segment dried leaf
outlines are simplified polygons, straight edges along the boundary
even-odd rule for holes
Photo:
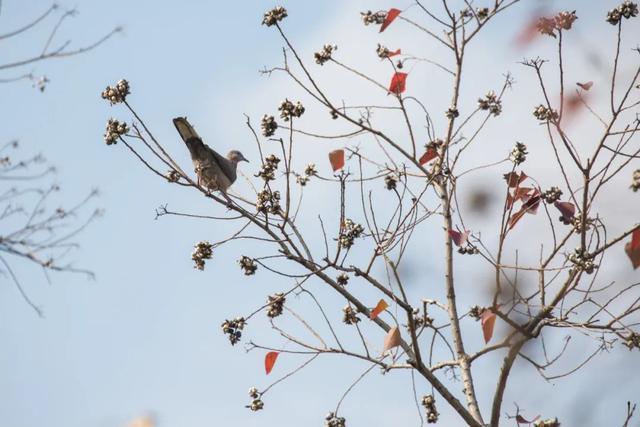
[[[335,172],[338,170],[343,168],[345,164],[345,160],[344,151],[343,149],[339,149],[333,151],[329,153],[329,160],[333,170]]]
[[[438,156],[437,150],[433,147],[429,147],[424,154],[420,157],[419,162],[422,165],[430,161]]]
[[[378,315],[384,311],[387,307],[389,307],[388,303],[383,299],[380,299],[380,300],[376,306],[370,313],[370,319],[372,320],[378,317]]]
[[[593,81],[587,81],[589,82],[582,83],[578,82],[576,83],[577,85],[578,86],[584,90],[588,91],[593,85]]]
[[[528,194],[522,197],[523,203],[522,208],[528,213],[535,215],[540,204],[541,198],[540,192],[536,188],[532,194]]]
[[[504,174],[503,176],[507,183],[510,188],[514,188],[520,186],[518,185],[524,181],[524,180],[528,178],[528,177],[523,171],[519,174],[518,174],[514,172],[509,172],[511,173]]]
[[[525,210],[524,207],[510,217],[509,224],[509,229],[513,229],[519,220],[523,217],[526,212],[526,208]]]
[[[455,230],[450,229],[448,232],[454,243],[457,247],[464,246],[467,242],[470,231],[468,230],[462,232]]]
[[[387,58],[390,58],[394,56],[402,54],[401,53],[401,49],[398,49],[392,52],[388,52],[390,53],[387,55]]]
[[[632,263],[634,270],[640,267],[640,228],[636,228],[632,234],[632,240],[626,243],[625,247],[625,251],[630,259]]]
[[[561,213],[562,217],[564,221],[568,221],[572,219],[574,217],[575,213],[575,205],[569,202],[565,202],[557,201],[553,204]]]
[[[400,332],[398,327],[392,327],[388,332],[384,339],[383,353],[392,348],[399,346],[401,342]]]
[[[265,370],[267,375],[271,372],[274,366],[279,355],[279,352],[273,351],[272,352],[268,352],[265,356]]]
[[[488,343],[492,337],[496,319],[496,314],[489,309],[484,309],[481,315],[481,324],[485,343]]]
[[[527,420],[519,414],[517,414],[515,418],[516,422],[519,424],[531,424],[535,422],[536,420],[540,418],[540,415],[537,415],[536,417],[529,421],[530,420]]]
[[[387,15],[382,25],[381,24],[380,32],[382,32],[398,17],[401,12],[401,10],[395,8],[391,8],[387,13]]]
[[[389,93],[393,93],[399,95],[405,91],[406,87],[406,79],[409,74],[401,72],[396,72],[393,76],[389,88]]]

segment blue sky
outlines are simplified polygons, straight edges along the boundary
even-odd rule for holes
[[[106,85],[126,77],[132,84],[131,102],[185,168],[190,171],[188,154],[178,139],[170,118],[186,114],[206,139],[222,151],[238,147],[250,160],[258,157],[243,114],[249,114],[256,125],[264,112],[274,112],[285,95],[294,99],[303,95],[281,76],[263,77],[257,70],[281,63],[281,42],[275,32],[260,25],[262,13],[274,5],[264,1],[224,2],[93,1],[79,0],[61,7],[77,6],[80,13],[60,31],[59,41],[71,39],[74,46],[88,43],[121,24],[125,31],[87,55],[35,64],[23,70],[46,75],[51,81],[43,94],[23,82],[2,86],[0,141],[19,138],[25,153],[41,152],[59,169],[55,179],[62,186],[61,203],[71,204],[97,186],[101,194],[93,206],[105,208],[105,215],[78,238],[83,249],[71,255],[73,262],[96,272],[95,282],[75,275],[54,275],[51,284],[27,265],[16,266],[28,294],[44,309],[45,319],[38,318],[4,277],[0,278],[0,338],[6,351],[0,352],[0,426],[120,427],[139,414],[155,413],[160,426],[200,426],[207,425],[270,426],[319,425],[349,384],[367,366],[337,357],[319,361],[265,397],[266,410],[256,414],[245,409],[248,387],[268,385],[262,369],[262,354],[230,347],[218,327],[223,319],[245,313],[262,304],[266,295],[288,286],[264,273],[245,280],[235,263],[241,252],[259,252],[259,246],[237,246],[220,251],[204,272],[193,270],[190,254],[195,241],[221,239],[229,233],[226,224],[175,218],[153,219],[160,204],[185,212],[210,213],[210,205],[197,194],[162,182],[143,169],[122,146],[106,147],[101,138],[108,117],[129,119],[124,110],[104,104],[99,95]],[[621,367],[629,365],[631,355],[619,349],[595,362],[596,376],[581,384],[579,376],[549,385],[523,365],[506,400],[505,411],[513,411],[512,401],[527,402],[528,411],[562,418],[569,425],[608,425],[608,414],[622,415],[624,402],[640,395],[640,388]],[[407,28],[381,36],[359,22],[359,10],[407,6],[379,1],[330,1],[321,2],[287,1],[286,31],[309,59],[324,42],[336,42],[345,63],[358,63],[378,41],[436,56],[439,48],[412,35],[407,41]],[[512,70],[528,99],[530,79],[516,63],[524,55],[508,44],[537,2],[524,1],[521,9],[508,12],[478,43],[469,56],[479,65],[464,89],[470,103],[489,88],[497,88],[505,71]],[[417,425],[408,376],[400,373],[386,376],[371,375],[342,406],[351,426]],[[579,61],[570,78],[585,80],[597,72],[578,58],[587,49],[604,51],[612,32],[600,19],[615,2],[562,1],[556,2],[561,9],[581,7],[576,32],[580,47],[568,55]],[[0,17],[0,34],[29,20],[50,5],[44,1],[4,0]],[[413,71],[409,84],[436,104],[446,98],[446,77],[430,67]],[[14,58],[37,52],[54,20],[47,25],[0,45],[3,58]],[[319,81],[330,83],[334,94],[361,94],[367,99],[374,99],[367,86],[324,69]],[[523,125],[507,118],[507,124],[486,131],[498,150],[508,150]],[[324,155],[333,146],[304,141],[300,163],[316,161],[322,174],[329,175]],[[414,269],[425,268],[427,279],[439,278],[437,262],[413,260]],[[483,387],[492,388],[495,376],[488,365],[479,367],[478,382]],[[281,375],[300,362],[282,359],[273,375]],[[384,82],[389,70],[376,69],[373,55],[368,55],[372,73]],[[327,113],[310,111],[305,124],[314,129],[316,117]],[[546,161],[540,156],[531,168],[544,175]],[[511,101],[515,112],[530,111],[530,104]],[[551,53],[536,43],[528,55]],[[318,189],[317,201],[332,196],[331,190]],[[442,408],[443,420],[456,425],[457,419]],[[268,330],[257,324],[251,335],[266,336]],[[258,168],[255,162],[242,168],[248,177]],[[625,211],[610,204],[612,214],[624,217]],[[431,244],[422,242],[419,247],[432,257]],[[464,267],[460,277],[473,277],[472,267]],[[249,187],[243,181],[237,186],[240,193]],[[629,36],[638,35],[637,21]],[[477,293],[469,291],[469,306]]]

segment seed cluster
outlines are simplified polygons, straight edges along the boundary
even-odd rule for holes
[[[274,25],[278,22],[282,21],[284,18],[288,16],[287,11],[284,7],[279,6],[265,13],[263,19],[262,24],[269,27]]]
[[[266,188],[258,193],[258,198],[256,202],[256,208],[258,212],[265,214],[269,213],[273,214],[277,214],[281,212],[280,199],[280,191],[272,191]]]
[[[331,59],[332,53],[337,49],[337,45],[325,44],[320,51],[314,53],[314,59],[317,64],[322,65]]]
[[[538,120],[543,121],[554,121],[558,120],[559,116],[556,110],[548,108],[541,104],[535,108],[533,114]]]
[[[361,17],[363,22],[365,26],[372,24],[379,25],[383,24],[387,16],[387,12],[385,11],[371,12],[373,11],[369,10],[365,12],[361,12]]]
[[[425,409],[425,412],[427,423],[437,423],[439,415],[437,411],[435,403],[435,399],[433,395],[425,395],[422,399],[422,405]]]
[[[386,175],[384,180],[385,184],[385,188],[388,190],[395,190],[397,186],[398,180],[396,176],[392,174],[387,174],[389,175]]]
[[[232,320],[225,320],[221,326],[224,334],[229,335],[229,340],[232,345],[234,345],[240,341],[242,335],[241,331],[243,330],[246,325],[246,321],[243,317],[239,317]]]
[[[179,172],[173,169],[171,170],[169,170],[165,175],[166,179],[170,182],[174,183],[179,181],[180,177],[181,177]]]
[[[268,304],[267,317],[274,318],[279,316],[282,314],[284,306],[286,299],[283,293],[276,293],[276,294],[268,296]]]
[[[249,390],[249,396],[253,399],[250,405],[246,407],[253,411],[258,411],[263,409],[264,408],[264,404],[262,400],[260,398],[260,394],[256,388],[252,386]]]
[[[412,313],[413,317],[413,321],[415,329],[418,329],[432,324],[433,322],[433,318],[429,317],[426,312],[422,315],[419,308],[415,308]]]
[[[633,171],[632,179],[632,183],[630,187],[634,192],[637,192],[640,188],[640,169]]]
[[[380,44],[377,45],[376,53],[379,58],[383,59],[388,58],[391,53],[391,51],[386,47]]]
[[[345,427],[346,425],[346,421],[344,417],[338,417],[334,412],[330,412],[326,415],[325,420],[325,427]]]
[[[526,155],[528,154],[526,145],[520,142],[516,142],[516,144],[512,150],[510,154],[509,159],[517,166],[523,163],[526,159]]]
[[[476,320],[480,320],[482,313],[486,309],[477,305],[473,305],[475,306],[472,306],[469,312],[470,317],[471,317]]]
[[[364,227],[360,224],[355,223],[350,219],[345,219],[343,228],[340,235],[339,239],[339,243],[342,248],[347,249],[351,248],[353,244],[355,239],[360,237],[364,231]]]
[[[638,15],[638,8],[637,4],[627,0],[621,4],[617,7],[611,10],[607,14],[606,21],[613,25],[618,25],[622,18],[629,19]]]
[[[284,100],[277,109],[280,111],[280,117],[285,121],[289,121],[293,117],[299,118],[305,111],[304,107],[299,101],[295,104],[291,101],[287,99]]]
[[[336,280],[339,285],[341,286],[345,286],[347,285],[349,280],[349,276],[345,273],[341,273],[341,274],[337,276]]]
[[[488,110],[492,115],[497,116],[502,112],[502,106],[501,101],[498,97],[494,91],[489,91],[484,97],[478,99],[478,107],[482,110]]]
[[[593,256],[588,253],[587,251],[583,251],[579,246],[570,254],[568,258],[575,266],[578,270],[586,272],[588,274],[592,274],[598,266],[593,262]]]
[[[488,17],[489,13],[489,8],[485,7],[481,7],[483,8],[477,8],[476,11],[476,15],[479,20],[484,20]]]
[[[317,170],[316,169],[315,164],[308,164],[305,169],[304,171],[304,175],[302,175],[296,174],[296,181],[299,185],[304,186],[308,183],[311,177],[317,174]]]
[[[445,114],[448,119],[453,119],[458,117],[459,116],[459,112],[457,108],[453,107],[450,107],[446,112]]]
[[[547,204],[552,204],[559,200],[560,200],[561,197],[563,193],[558,187],[554,186],[551,187],[551,188],[542,193],[542,197]]]
[[[640,334],[632,332],[626,339],[624,343],[624,345],[628,347],[630,351],[635,348],[640,349]]]
[[[239,264],[245,275],[249,276],[250,275],[254,275],[256,270],[257,270],[257,265],[255,261],[251,258],[243,255],[238,261]]]
[[[114,119],[109,119],[107,123],[104,138],[105,143],[108,145],[116,144],[119,137],[126,134],[129,130],[129,128],[125,122],[120,122]]]
[[[348,325],[353,325],[357,324],[361,320],[357,315],[357,310],[354,309],[350,306],[348,305],[343,308],[343,322]]]
[[[272,153],[265,158],[260,171],[255,176],[263,179],[266,183],[270,181],[275,180],[275,173],[278,167],[280,159]]]
[[[105,90],[101,94],[102,98],[109,101],[111,106],[112,105],[126,101],[126,96],[130,94],[130,88],[129,83],[126,79],[122,79],[117,82],[115,86],[107,86]]]
[[[202,271],[205,267],[205,260],[211,259],[212,255],[212,245],[207,241],[201,241],[195,244],[191,257],[194,262],[194,268]]]
[[[276,123],[274,116],[265,114],[261,121],[261,132],[264,137],[270,137],[274,135],[276,131],[278,127],[277,121]]]
[[[560,427],[560,423],[557,418],[552,418],[554,419],[540,420],[539,420],[533,424],[533,427]]]
[[[537,23],[537,29],[541,34],[548,35],[555,38],[556,36],[555,32],[562,30],[570,30],[574,22],[578,19],[574,11],[563,11],[552,17],[540,17]]]

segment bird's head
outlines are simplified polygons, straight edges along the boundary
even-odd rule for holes
[[[236,164],[242,161],[248,162],[248,161],[239,150],[231,150],[227,155],[228,160],[229,160]]]

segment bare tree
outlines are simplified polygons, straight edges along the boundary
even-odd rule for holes
[[[222,328],[232,344],[239,343],[248,323],[264,312],[272,329],[289,344],[284,346],[269,345],[254,338],[245,343],[248,351],[263,351],[268,372],[282,353],[303,359],[299,367],[262,389],[251,388],[249,409],[262,410],[266,393],[322,355],[337,354],[365,361],[368,365],[327,416],[326,426],[345,426],[345,418],[339,415],[340,404],[361,379],[378,367],[383,373],[410,370],[420,424],[437,422],[443,403],[469,426],[498,426],[503,414],[503,401],[516,359],[530,364],[547,380],[574,374],[589,375],[587,363],[620,342],[630,349],[640,349],[640,283],[630,283],[614,271],[604,269],[605,253],[623,241],[634,268],[640,264],[640,227],[630,219],[614,237],[608,234],[611,225],[599,212],[598,198],[620,174],[633,175],[632,190],[640,188],[640,171],[631,172],[631,163],[638,160],[638,52],[623,48],[623,30],[638,13],[637,4],[627,1],[602,16],[602,24],[616,27],[615,48],[609,73],[610,111],[598,112],[585,95],[594,83],[580,82],[570,90],[563,55],[578,13],[569,11],[536,18],[527,37],[536,34],[557,45],[557,58],[523,60],[539,84],[539,103],[531,102],[532,115],[521,119],[538,121],[555,156],[555,171],[543,180],[557,183],[547,188],[521,170],[529,153],[526,145],[517,141],[510,153],[496,155],[492,162],[464,169],[462,161],[490,122],[499,120],[503,101],[515,82],[507,74],[502,87],[479,98],[475,109],[463,111],[460,88],[467,63],[467,52],[481,30],[519,4],[519,0],[497,0],[489,7],[476,7],[468,2],[445,0],[428,6],[417,0],[409,11],[393,10],[361,13],[365,25],[380,26],[380,31],[405,24],[450,54],[440,60],[419,58],[380,45],[372,49],[387,66],[392,80],[388,86],[336,58],[336,45],[325,45],[312,56],[318,65],[333,65],[368,82],[382,96],[380,105],[338,100],[315,78],[315,73],[288,37],[282,23],[288,13],[282,6],[266,12],[262,23],[278,32],[284,43],[282,65],[264,70],[264,74],[284,73],[312,100],[329,117],[345,124],[346,132],[330,135],[296,126],[306,107],[286,98],[278,108],[281,121],[268,114],[262,118],[259,132],[247,117],[262,165],[249,184],[255,194],[215,193],[197,183],[172,157],[131,104],[129,83],[124,79],[104,90],[103,97],[112,104],[122,104],[134,120],[131,125],[110,119],[104,138],[109,146],[120,142],[154,175],[207,197],[222,212],[216,215],[174,211],[166,205],[157,210],[157,216],[183,216],[226,224],[237,223],[237,230],[216,242],[198,241],[191,258],[201,271],[220,246],[252,239],[265,255],[240,257],[239,266],[247,277],[262,269],[291,283],[290,287],[267,297],[265,304],[249,314],[224,321]],[[503,189],[495,189],[502,199],[497,233],[470,231],[469,214],[457,197],[468,176],[498,171],[504,175]],[[444,267],[437,298],[412,276],[403,273],[402,267],[420,239],[439,245]],[[450,104],[440,107],[409,93],[405,66],[418,63],[433,67],[450,87]],[[479,272],[492,271],[491,294],[475,306],[460,308],[460,285],[456,281],[466,260],[474,258]],[[549,376],[549,369],[567,354],[569,338],[558,348],[547,339],[556,331],[593,338],[593,351],[564,373]],[[298,169],[305,152],[299,140],[343,141],[346,147],[328,153],[334,176],[322,176],[313,163]],[[513,238],[514,230],[539,211],[546,220],[545,232],[531,237],[526,246],[539,248],[539,259],[520,259],[521,240]],[[602,129],[590,142],[575,143],[566,125],[571,115],[583,107]],[[497,354],[502,357],[493,389],[478,388],[473,369],[479,361]],[[303,196],[310,185],[334,188],[331,198],[313,206]],[[560,425],[556,418],[529,420],[516,408],[515,423],[549,427]],[[322,302],[328,294],[336,294],[345,304],[341,320],[334,317],[335,307]],[[630,78],[621,77],[619,61],[629,55],[636,65]],[[509,328],[501,340],[491,341],[497,319]],[[296,311],[296,303],[304,299],[317,309],[316,313]],[[385,130],[385,122],[404,127],[401,138]],[[471,336],[481,331],[486,344],[477,349]],[[635,406],[630,405],[620,423],[628,426]],[[438,223],[442,233],[435,240],[429,224]],[[354,136],[367,141],[367,145],[348,146]],[[421,391],[415,379],[422,378],[431,390]],[[442,111],[443,118],[434,119],[434,111]],[[479,396],[491,405],[481,408]]]
[[[16,263],[23,261],[42,268],[46,279],[50,280],[48,271],[81,273],[92,277],[93,273],[85,269],[75,267],[67,259],[67,255],[78,245],[72,240],[101,213],[98,209],[87,212],[90,202],[98,193],[94,190],[73,206],[50,206],[56,202],[55,195],[61,188],[51,179],[56,170],[41,154],[31,155],[22,153],[18,140],[12,140],[0,145],[0,219],[2,226],[0,237],[0,271],[9,281],[13,282],[26,302],[41,316],[43,311],[29,297],[16,270]],[[71,40],[58,42],[57,37],[64,24],[77,13],[76,9],[63,10],[56,4],[52,4],[44,13],[27,23],[0,35],[0,41],[5,44],[12,42],[14,38],[34,29],[47,25],[49,19],[57,16],[48,35],[43,41],[40,53],[34,56],[25,56],[0,64],[0,83],[14,83],[23,80],[31,81],[34,88],[44,91],[50,79],[44,74],[38,76],[34,71],[24,72],[25,67],[52,59],[69,57],[89,52],[104,43],[121,29],[115,28],[98,40],[85,46],[73,47]],[[0,1],[0,14],[3,5]]]

